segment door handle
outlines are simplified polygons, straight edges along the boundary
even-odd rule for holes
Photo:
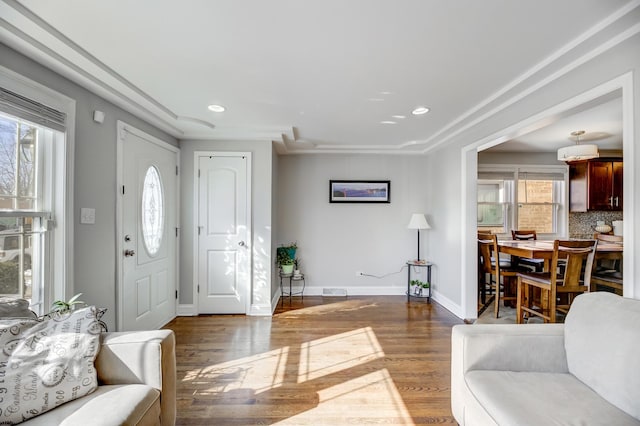
[[[135,255],[135,251],[130,249],[126,249],[125,251],[124,249],[124,256],[126,257],[130,257]]]
[[[244,241],[240,241],[238,244],[239,246],[244,247],[246,246],[246,243]]]

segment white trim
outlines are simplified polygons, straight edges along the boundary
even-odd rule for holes
[[[634,102],[634,75],[630,72],[620,77],[622,90],[623,118],[623,160],[624,164],[623,175],[623,196],[624,200],[623,213],[624,228],[623,233],[623,239],[627,242],[624,246],[623,258],[637,260],[635,246],[638,242],[635,236],[635,222],[640,215],[640,211],[637,211],[638,203],[635,197],[639,188],[635,188],[636,169],[639,165],[634,163],[635,156],[634,121],[635,117]],[[635,280],[635,261],[628,261],[624,263],[623,276],[623,282],[628,284],[623,287],[623,297],[640,299],[640,280]]]
[[[193,304],[178,304],[176,311],[176,316],[196,316],[198,315],[196,306]]]
[[[476,263],[475,259],[477,247],[471,235],[475,235],[475,223],[477,219],[468,207],[471,194],[475,194],[475,186],[477,178],[477,152],[491,147],[537,128],[543,127],[544,120],[549,117],[553,117],[618,90],[622,90],[623,116],[623,159],[625,163],[624,172],[624,239],[631,243],[625,244],[623,257],[629,259],[634,259],[634,218],[637,217],[634,195],[634,181],[635,173],[633,161],[634,157],[633,72],[627,73],[599,85],[576,96],[466,146],[461,149],[461,183],[462,211],[467,213],[461,216],[461,242],[463,272],[461,278],[462,310],[465,318],[474,318],[472,314],[477,308]],[[623,281],[627,283],[633,283],[635,262],[625,262]],[[625,297],[637,297],[640,292],[640,283],[625,285],[624,292]]]
[[[127,133],[134,135],[144,140],[176,154],[176,164],[180,166],[180,150],[179,148],[149,134],[121,120],[117,120],[116,147],[116,215],[116,227],[115,231],[116,243],[116,251],[115,255],[116,261],[116,330],[121,330],[124,322],[124,296],[123,287],[124,283],[123,272],[123,256],[120,254],[124,252],[123,238],[123,206],[121,189],[123,185],[124,161],[124,145]],[[180,263],[179,250],[180,242],[176,237],[174,291],[178,290]],[[176,175],[176,201],[175,210],[176,226],[180,229],[180,218],[179,214],[180,198],[180,174]],[[177,313],[178,299],[174,299],[174,312]]]
[[[432,300],[439,304],[456,316],[461,319],[473,319],[471,318],[465,318],[462,314],[462,310],[460,305],[455,303],[441,293],[434,290],[432,296]]]
[[[247,241],[249,241],[249,287],[245,296],[245,314],[250,315],[264,315],[265,305],[256,305],[252,304],[252,299],[254,287],[254,277],[255,279],[253,260],[254,262],[253,249],[254,243],[252,229],[253,224],[252,195],[252,153],[247,151],[243,152],[221,151],[194,151],[193,174],[193,235],[193,295],[192,300],[198,314],[199,312],[199,293],[197,288],[199,284],[199,267],[198,263],[199,253],[199,241],[198,236],[200,200],[199,189],[199,158],[212,156],[223,157],[247,157],[247,163],[246,174],[247,188]]]
[[[279,287],[278,287],[274,293],[274,294],[271,301],[271,314],[272,316],[277,308],[281,295],[281,291]]]
[[[69,97],[21,75],[5,67],[0,66],[0,85],[15,92],[65,113],[66,117],[63,150],[62,155],[53,159],[54,177],[59,178],[57,171],[62,168],[65,173],[61,180],[56,182],[55,190],[62,192],[54,194],[53,207],[56,215],[60,216],[62,220],[57,221],[50,261],[55,265],[53,273],[45,270],[45,278],[53,281],[49,286],[45,285],[43,300],[44,307],[50,306],[54,300],[68,300],[74,293],[74,268],[73,264],[74,254],[74,170],[76,101]]]

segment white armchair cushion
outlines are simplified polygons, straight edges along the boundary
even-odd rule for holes
[[[639,422],[603,399],[591,389],[569,373],[550,373],[477,370],[469,372],[465,377],[470,390],[495,423],[500,425],[527,426],[554,425],[625,426],[637,426]]]
[[[640,420],[640,300],[626,299],[607,292],[595,292],[581,295],[573,303],[565,322],[565,346],[567,354],[567,361],[570,372],[605,399],[630,415]]]

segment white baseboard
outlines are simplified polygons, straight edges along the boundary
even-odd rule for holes
[[[272,304],[252,304],[250,308],[250,312],[246,314],[249,316],[271,316],[272,314]]]
[[[177,316],[196,316],[198,315],[197,310],[194,304],[179,304],[177,308],[176,315]]]
[[[440,293],[435,290],[432,294],[432,299],[459,318],[464,319],[462,313],[462,309],[460,305],[456,304],[446,297]]]
[[[364,296],[387,295],[406,295],[407,287],[351,287],[327,286],[327,288],[335,288],[346,291],[346,296]],[[322,296],[325,287],[314,286],[312,287],[306,287],[304,291],[304,295],[313,296]],[[292,291],[295,292],[300,290],[293,286]]]
[[[273,315],[278,304],[281,296],[281,291],[278,287],[272,299],[271,304],[271,314]]]

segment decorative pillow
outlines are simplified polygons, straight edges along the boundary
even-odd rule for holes
[[[96,319],[96,307],[87,307],[40,322],[25,320],[0,320],[0,424],[15,424],[48,411],[64,403],[84,396],[94,391],[97,387],[97,375],[93,364],[99,350],[99,336],[101,328]]]
[[[0,318],[23,318],[36,319],[37,315],[29,309],[29,301],[24,299],[15,298],[9,297],[0,297]]]

